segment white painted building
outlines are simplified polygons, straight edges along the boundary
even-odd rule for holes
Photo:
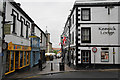
[[[21,69],[29,66],[30,65],[30,61],[31,45],[29,36],[31,36],[31,28],[33,21],[23,10],[20,6],[21,5],[17,3],[13,1],[14,2],[11,2],[7,1],[6,3],[5,12],[6,10],[5,15],[5,22],[7,22],[4,27],[5,38],[4,38],[6,43],[7,41],[8,45],[8,49],[5,56],[6,56],[6,71],[5,75],[9,74],[9,73],[13,72],[17,69]]]
[[[116,64],[120,65],[120,49],[120,36],[119,38],[120,32],[120,6],[120,2],[116,1],[94,1],[84,2],[76,1],[67,20],[64,30],[63,35],[67,35],[71,42],[69,48],[69,44],[68,44],[63,48],[67,50],[66,51],[66,58],[69,63],[75,66],[79,66],[79,67],[83,66],[97,64],[95,65],[103,66],[106,64],[111,65]],[[70,52],[68,50],[69,50],[70,48]],[[69,30],[70,28],[70,32]],[[67,41],[69,41],[68,39]],[[69,56],[69,60],[68,58]]]

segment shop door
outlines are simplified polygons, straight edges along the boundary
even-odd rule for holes
[[[90,64],[91,64],[91,51],[89,50],[81,50],[81,63],[83,64],[87,64],[85,65]]]

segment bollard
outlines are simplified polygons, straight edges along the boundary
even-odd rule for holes
[[[53,71],[53,63],[51,63],[51,71]]]

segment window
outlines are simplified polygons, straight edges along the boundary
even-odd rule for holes
[[[84,27],[86,28],[81,28],[81,42],[84,43],[91,43],[91,28],[89,27]]]
[[[102,51],[101,54],[101,62],[109,62],[109,52],[107,51]]]
[[[35,32],[35,28],[33,23],[32,25],[32,29],[31,27],[32,30],[31,30],[33,34]]]
[[[21,21],[21,37],[23,37],[23,21]]]
[[[17,16],[13,15],[13,32],[12,33],[16,34],[16,17]]]
[[[72,32],[72,44],[74,44],[74,32]]]
[[[82,63],[89,63],[87,64],[91,63],[91,51],[89,50],[81,50],[81,53],[82,57],[81,55]]]
[[[84,21],[90,21],[91,20],[90,9],[91,8],[82,8],[81,11],[81,20]]]
[[[71,33],[69,37],[70,40],[69,40],[71,44]]]
[[[28,38],[28,24],[26,27],[26,38]]]
[[[72,19],[73,25],[74,23],[74,16],[73,14]]]
[[[42,43],[42,31],[40,34],[40,43]]]

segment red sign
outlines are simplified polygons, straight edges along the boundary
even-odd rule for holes
[[[97,52],[97,48],[95,47],[93,47],[92,50],[95,54]]]

